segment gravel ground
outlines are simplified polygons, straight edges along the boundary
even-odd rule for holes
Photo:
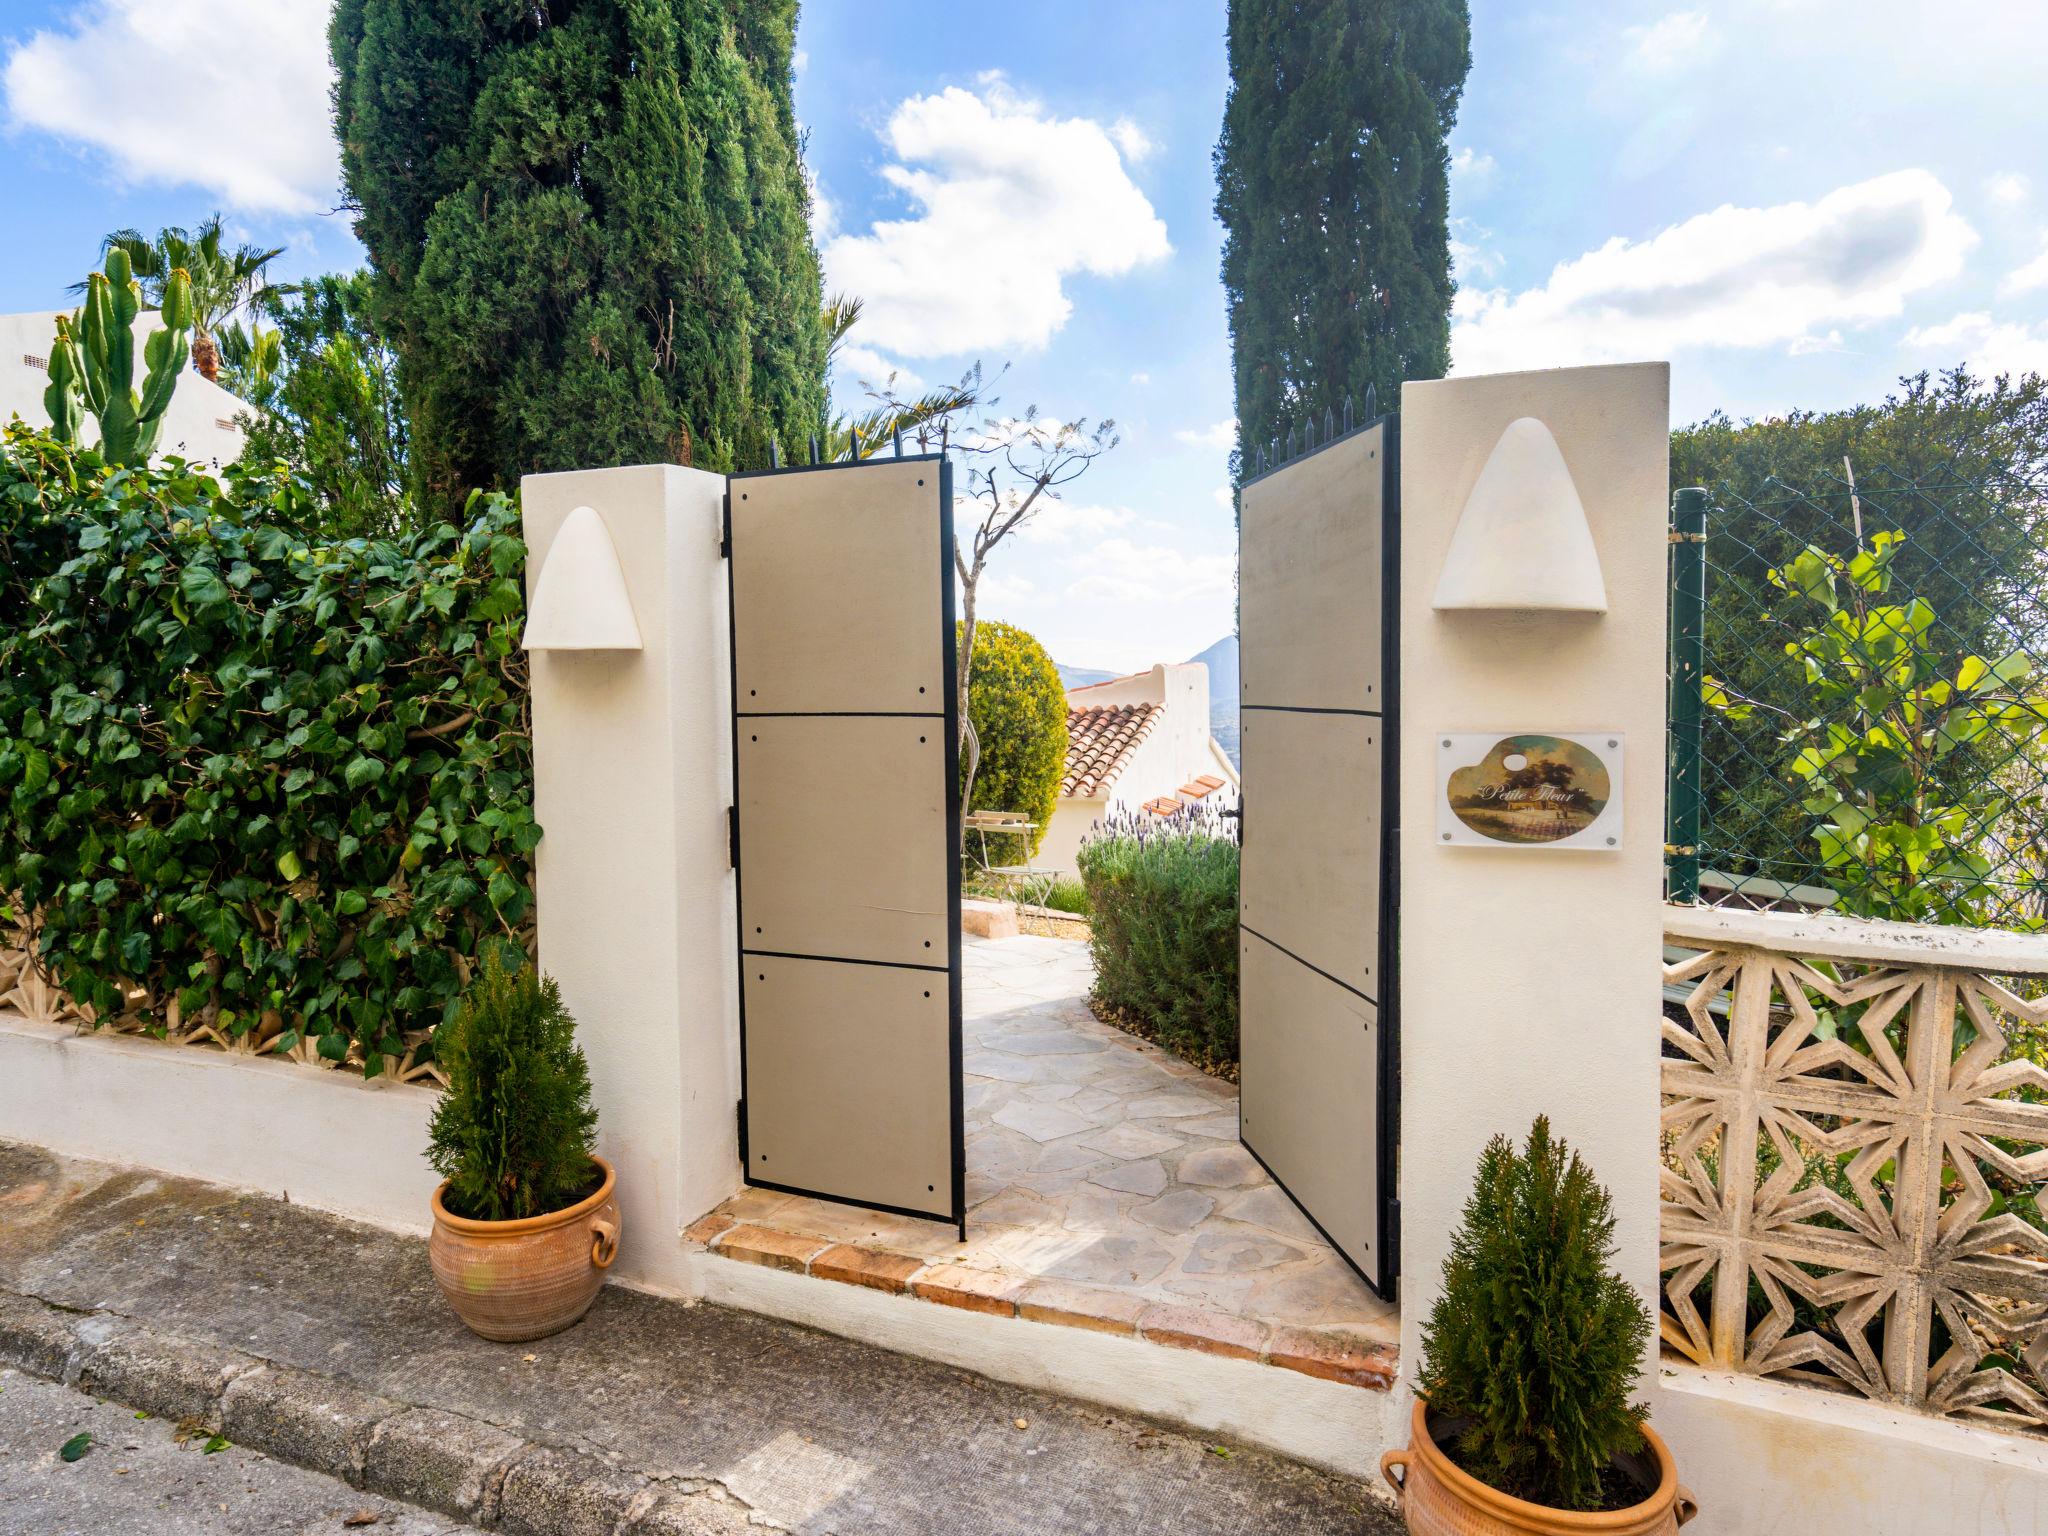
[[[475,1528],[362,1493],[337,1480],[296,1468],[234,1446],[205,1454],[206,1433],[181,1439],[177,1427],[156,1419],[139,1419],[130,1409],[12,1371],[0,1371],[0,1532],[8,1536],[274,1536],[358,1532],[365,1536],[464,1536]],[[84,1456],[67,1465],[59,1454],[65,1443],[83,1431],[93,1438]]]

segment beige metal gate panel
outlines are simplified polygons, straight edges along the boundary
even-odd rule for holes
[[[1398,532],[1397,432],[1386,417],[1260,474],[1241,487],[1240,572],[1242,855],[1240,892],[1242,1136],[1245,1144],[1325,1235],[1383,1296],[1395,1280],[1392,1129],[1396,1109],[1392,841],[1398,819],[1393,785],[1382,771],[1396,756],[1394,581]]]
[[[748,1178],[757,1182],[895,1210],[932,1211],[945,1207],[952,1160],[950,1023],[945,975],[896,967],[752,955],[743,974],[748,1050]]]
[[[1241,699],[1268,707],[1381,711],[1381,544],[1382,483],[1387,449],[1384,428],[1373,425],[1245,485],[1241,501],[1240,630]]]
[[[963,1224],[965,1210],[960,1017],[958,705],[955,677],[950,473],[940,455],[824,465],[732,477],[726,531],[732,599],[735,797],[733,839],[738,877],[742,1052],[741,1154],[748,1183]]]
[[[1258,1065],[1241,1076],[1242,1136],[1270,1168],[1287,1170],[1285,1186],[1337,1248],[1361,1264],[1375,1256],[1377,1209],[1360,1194],[1377,1188],[1377,1009],[1370,1002],[1293,959],[1251,933],[1241,933],[1242,1061]]]
[[[829,466],[733,479],[734,524],[746,532],[733,546],[732,581],[736,619],[747,626],[736,649],[736,704],[741,713],[941,712],[948,653],[937,644],[952,589],[951,565],[942,565],[939,461],[919,458]]]
[[[745,944],[748,949],[920,966],[945,967],[953,897],[952,856],[942,837],[948,812],[943,722],[934,718],[773,716],[741,718],[738,745]]]
[[[1245,808],[1240,907],[1240,923],[1348,987],[1370,998],[1377,990],[1380,864],[1382,844],[1380,725],[1378,717],[1254,709],[1241,714],[1240,745],[1243,783],[1259,786],[1259,799]]]

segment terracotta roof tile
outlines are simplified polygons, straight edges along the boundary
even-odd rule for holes
[[[1210,783],[1205,783],[1201,778],[1180,786],[1177,792],[1180,796],[1193,800],[1202,799],[1221,785]]]
[[[1144,809],[1157,816],[1165,817],[1173,815],[1182,809],[1182,803],[1178,798],[1171,796],[1161,796],[1145,802]]]
[[[1068,707],[1069,742],[1060,791],[1064,798],[1092,798],[1105,794],[1138,744],[1147,736],[1161,707],[1150,702],[1110,706]]]
[[[1212,775],[1203,775],[1197,777],[1193,782],[1210,792],[1224,787],[1226,780]]]

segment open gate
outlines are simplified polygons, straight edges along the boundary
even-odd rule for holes
[[[1320,1231],[1381,1295],[1389,1295],[1398,1269],[1395,1164],[1398,1063],[1394,1008],[1398,599],[1397,422],[1389,415],[1339,436],[1243,484],[1240,522],[1240,744],[1243,802],[1240,912],[1242,1140]]]
[[[739,885],[742,1077],[741,1154],[748,1184],[962,1224],[964,1220],[958,755],[951,468],[937,455],[797,467],[732,476],[727,494],[735,776],[734,859]]]

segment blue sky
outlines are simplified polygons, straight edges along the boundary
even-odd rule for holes
[[[1453,359],[1461,372],[1669,356],[1680,421],[1720,407],[1739,417],[1877,398],[1901,372],[1968,359],[1981,369],[2048,368],[2048,141],[2040,131],[2040,82],[2048,73],[2048,9],[2032,0],[1678,0],[1478,0],[1473,65],[1456,134],[1453,206],[1461,286]],[[816,0],[803,16],[798,86],[829,282],[869,302],[840,393],[891,366],[931,382],[955,376],[973,358],[1009,363],[1004,406],[1118,421],[1122,444],[999,555],[984,588],[983,612],[1033,628],[1062,662],[1126,668],[1187,657],[1230,629],[1233,539],[1224,481],[1232,407],[1210,163],[1226,82],[1222,0],[851,6]],[[245,237],[288,246],[288,275],[359,262],[338,198],[325,114],[324,0],[16,0],[0,16],[0,208],[15,232],[0,270],[0,313],[58,306],[108,227],[188,222],[220,206]],[[98,93],[105,57],[148,60],[149,90]]]

